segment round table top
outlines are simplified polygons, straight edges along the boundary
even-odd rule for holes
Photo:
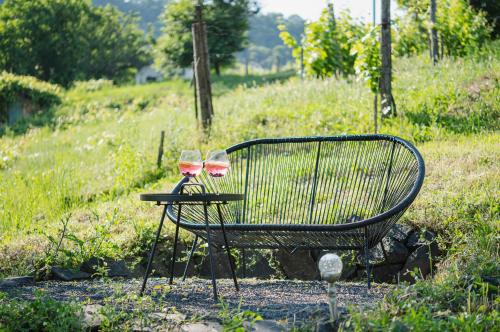
[[[197,202],[202,203],[209,202],[213,203],[218,202],[239,201],[244,199],[244,195],[240,194],[220,193],[205,193],[207,194],[199,193],[174,194],[170,193],[146,193],[140,195],[140,200],[143,201],[161,202],[174,203],[195,203]]]

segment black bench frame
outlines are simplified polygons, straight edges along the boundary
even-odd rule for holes
[[[369,250],[380,243],[389,230],[400,218],[416,197],[422,186],[425,174],[425,166],[422,156],[412,144],[400,138],[387,135],[344,135],[338,136],[302,137],[251,140],[231,147],[226,150],[229,156],[239,153],[244,155],[234,162],[242,184],[239,188],[244,190],[244,198],[243,205],[215,213],[215,219],[210,222],[211,244],[217,246],[225,246],[225,238],[231,247],[243,249],[243,264],[245,263],[244,249],[283,248],[292,253],[301,249],[360,250],[364,252],[368,286],[370,289],[370,279]],[[275,149],[274,153],[296,153],[294,145],[308,144],[297,153],[309,153],[314,156],[311,177],[311,198],[304,209],[310,209],[305,216],[309,219],[309,223],[304,222],[291,224],[263,223],[249,223],[245,214],[249,209],[251,169],[252,152],[257,155],[258,146],[268,146],[270,150]],[[353,214],[344,222],[329,224],[314,224],[313,212],[316,196],[321,169],[320,158],[325,153],[321,147],[333,144],[335,150],[337,143],[349,144],[350,151],[357,156],[346,153],[344,158],[349,158],[357,165],[361,163],[373,165],[374,160],[362,161],[361,149],[355,146],[363,144],[363,151],[373,159],[373,148],[382,149],[377,158],[384,168],[375,165],[373,169],[377,172],[382,187],[377,189],[377,197],[381,212],[363,219]],[[186,266],[186,272],[199,238],[206,240],[206,225],[204,217],[194,210],[186,217],[179,219],[174,205],[167,208],[167,216],[180,227],[194,233],[195,237]],[[203,174],[201,180],[209,192],[219,190],[217,182]],[[178,193],[189,178],[183,178],[171,193]],[[224,213],[226,221],[230,219],[223,230],[217,218]],[[228,183],[221,185],[223,192],[228,192]],[[284,152],[278,149],[280,145],[289,149]],[[370,182],[370,175],[365,175],[364,181]],[[356,181],[364,175],[356,174]],[[293,205],[285,208],[292,209]],[[187,213],[183,209],[183,216]]]

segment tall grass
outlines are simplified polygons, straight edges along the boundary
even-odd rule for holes
[[[208,138],[202,137],[195,121],[190,82],[175,81],[138,86],[104,87],[98,91],[71,90],[66,93],[63,104],[52,111],[53,117],[44,126],[33,128],[20,135],[10,131],[0,139],[0,243],[6,246],[34,232],[51,231],[65,213],[125,203],[133,207],[125,209],[131,216],[123,216],[123,222],[137,221],[135,212],[138,207],[130,193],[145,187],[169,188],[177,178],[176,161],[181,149],[199,148],[204,152],[210,148],[226,147],[244,140],[262,137],[372,133],[372,96],[363,83],[352,79],[306,80],[278,76],[273,84],[250,77],[247,85],[237,85],[238,80],[233,77],[225,81],[221,79],[216,86],[214,125]],[[500,59],[496,51],[477,59],[444,60],[434,68],[426,57],[399,59],[395,65],[395,93],[399,114],[398,118],[386,120],[381,127],[380,132],[398,135],[419,144],[434,141],[421,147],[429,152],[427,159],[430,164],[440,161],[441,141],[448,147],[459,135],[466,137],[479,133],[498,132],[500,113]],[[164,166],[162,170],[155,169],[156,155],[161,129],[166,131]],[[457,144],[473,147],[498,139],[498,134],[492,134],[483,139],[478,137],[471,146],[467,138],[461,138]],[[439,196],[439,191],[433,189],[427,201]],[[425,218],[414,213],[415,218],[423,223]],[[481,159],[489,152],[483,150]],[[453,150],[460,154],[460,147]]]

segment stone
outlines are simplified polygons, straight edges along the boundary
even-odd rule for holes
[[[391,237],[396,240],[403,244],[405,244],[410,234],[414,230],[410,226],[403,224],[395,224],[389,231],[387,235],[387,236]]]
[[[86,261],[80,266],[80,270],[84,272],[88,273],[92,275],[99,272],[99,268],[105,268],[107,272],[107,277],[130,277],[132,274],[128,268],[126,263],[122,260],[115,260],[107,258],[103,259],[93,257]]]
[[[228,256],[226,251],[222,248],[212,248],[213,257],[214,261],[215,273],[218,278],[232,278],[231,273]],[[200,276],[209,278],[211,277],[210,266],[210,261],[208,253],[208,249],[206,254],[201,262],[198,267]]]
[[[386,258],[385,263],[392,264],[404,263],[409,255],[409,251],[405,245],[391,237],[385,237],[382,241],[383,248],[386,254]]]
[[[431,257],[432,253],[428,246],[424,245],[415,250],[409,257],[403,267],[401,275],[401,280],[412,282],[416,280],[410,273],[416,269],[419,271],[418,276],[426,277],[430,273],[431,269]]]
[[[208,322],[202,322],[185,324],[180,327],[180,331],[185,332],[216,332],[223,331],[223,329],[222,325],[216,322],[212,322],[206,321]]]
[[[248,322],[244,322],[243,325],[245,331],[260,332],[279,332],[286,331],[286,329],[281,325],[275,321],[271,320],[259,320],[254,322],[251,324]]]
[[[424,245],[427,245],[435,241],[435,234],[427,230],[422,232],[416,231],[411,232],[407,240],[407,246],[410,251],[416,250],[418,248]]]
[[[180,323],[186,320],[186,315],[181,313],[179,313],[175,312],[177,313],[172,313],[166,314],[165,319],[168,321],[176,323]]]
[[[34,277],[30,276],[20,276],[18,277],[13,277],[0,280],[0,288],[7,287],[18,287],[32,285],[36,282],[35,281]]]
[[[270,278],[278,273],[271,265],[268,257],[265,256],[261,251],[257,250],[252,250],[246,249],[246,277],[249,278],[266,279]],[[239,265],[237,269],[237,275],[243,276],[243,268],[242,255],[239,256],[240,261]]]
[[[276,252],[276,257],[286,277],[290,279],[309,280],[319,280],[320,276],[320,273],[316,262],[307,250],[299,250],[292,254],[282,248]]]
[[[381,248],[379,243],[378,245],[370,249],[369,250],[368,254],[369,262],[370,266],[375,266],[383,264],[385,260],[382,249]],[[362,267],[365,268],[365,256],[364,252],[360,252],[357,257],[358,264]]]
[[[91,304],[83,306],[82,311],[82,324],[85,330],[95,331],[98,330],[102,323],[104,317],[101,313],[102,305],[96,304]]]
[[[325,321],[320,321],[322,322],[317,322],[315,332],[333,332],[338,330],[338,327],[336,323],[335,322]]]
[[[374,247],[369,250],[369,261],[371,266],[376,266],[388,264],[396,264],[405,262],[409,254],[408,250],[405,245],[401,243],[392,237],[386,236],[381,242],[384,247],[386,258],[385,256],[380,243]],[[361,252],[358,256],[358,264],[364,267],[365,263],[364,253]]]
[[[372,277],[374,281],[379,282],[383,282],[387,283],[396,282],[398,281],[398,274],[401,270],[403,266],[403,264],[388,264],[390,265],[385,265],[373,267],[372,270]]]
[[[55,279],[65,281],[69,281],[80,280],[89,279],[91,278],[91,274],[82,271],[67,269],[55,266],[51,268],[51,272],[54,278]]]

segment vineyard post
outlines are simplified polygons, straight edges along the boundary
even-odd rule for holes
[[[206,29],[206,25],[202,19],[202,7],[200,3],[196,7],[196,21],[192,25],[194,65],[195,79],[201,117],[201,123],[204,130],[207,131],[210,127],[212,122],[213,110],[210,80],[210,72],[208,50],[208,46]]]
[[[431,31],[432,47],[431,45],[432,52],[432,56],[433,64],[436,65],[438,61],[439,55],[438,40],[438,36],[436,26],[436,0],[430,0],[430,11],[431,27]]]
[[[382,117],[396,116],[396,107],[392,92],[392,72],[391,49],[391,36],[390,13],[390,0],[381,0],[382,7],[381,10],[381,62],[382,62],[380,83],[381,107]]]

